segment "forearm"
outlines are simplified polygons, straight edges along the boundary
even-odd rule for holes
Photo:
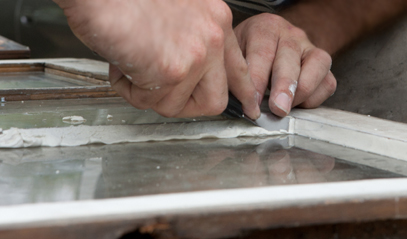
[[[384,24],[391,22],[404,13],[407,5],[405,0],[346,0],[302,0],[296,5],[284,11],[280,15],[282,16],[293,24],[303,29],[307,34],[310,39],[316,46],[325,50],[332,55],[342,50],[347,46],[362,36],[370,32]]]

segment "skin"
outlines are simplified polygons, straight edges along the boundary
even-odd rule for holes
[[[250,118],[257,119],[260,114],[259,105],[269,84],[271,88],[269,104],[272,113],[281,116],[286,116],[292,107],[299,106],[307,108],[317,107],[335,92],[336,81],[330,70],[332,62],[331,56],[344,48],[361,36],[375,29],[384,22],[388,22],[405,12],[405,2],[401,0],[361,0],[356,2],[352,0],[304,0],[278,15],[262,14],[249,18],[233,29],[231,11],[222,0],[191,1],[187,0],[146,1],[138,0],[53,0],[64,10],[73,31],[87,46],[111,62],[110,69],[110,80],[113,88],[136,108],[143,109],[151,108],[163,116],[172,117],[190,117],[221,114],[227,105],[227,93],[229,89],[242,103],[245,112]]]
[[[387,26],[394,22],[401,16],[406,13],[407,4],[407,0],[390,0],[386,1],[376,0],[360,0],[356,1],[348,0],[300,0],[297,4],[281,13],[281,16],[296,26],[304,30],[313,44],[326,51],[331,55],[335,55],[349,47],[353,43],[360,38],[379,29]]]
[[[271,76],[271,88],[269,102],[269,106],[272,112],[279,116],[285,116],[290,112],[291,108],[299,105],[306,108],[312,108],[318,106],[335,92],[336,86],[336,81],[333,75],[330,71],[332,60],[328,53],[316,47],[309,41],[305,32],[299,28],[294,26],[283,18],[279,16],[271,14],[261,14],[246,20],[235,28],[235,32],[244,55],[249,65],[249,70],[256,89],[260,94],[262,98],[269,84],[270,74]]]
[[[64,10],[71,28],[78,38],[94,51],[112,63],[110,67],[110,81],[114,89],[135,107],[141,109],[151,108],[165,117],[190,117],[206,115],[218,115],[226,108],[229,90],[242,102],[244,111],[251,118],[259,117],[258,95],[251,80],[246,61],[243,57],[232,27],[232,16],[230,8],[221,0],[192,1],[188,0],[145,1],[115,0],[54,0]]]

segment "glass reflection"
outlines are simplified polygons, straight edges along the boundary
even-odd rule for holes
[[[48,148],[5,150],[0,150],[0,205],[79,200],[98,198],[107,198],[208,190],[215,190],[235,188],[248,188],[265,186],[313,183],[379,178],[403,177],[403,175],[335,158],[295,147],[292,143],[297,135],[284,138],[271,138],[265,139],[247,138],[212,140],[158,142],[66,148]],[[366,158],[371,157],[366,153]]]
[[[0,90],[11,89],[30,89],[64,87],[87,86],[93,85],[87,82],[61,76],[49,74],[42,72],[26,72],[20,73],[20,72],[14,73],[0,73]]]

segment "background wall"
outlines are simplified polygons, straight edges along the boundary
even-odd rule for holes
[[[334,59],[332,71],[338,80],[338,89],[334,96],[324,103],[325,106],[341,109],[348,111],[364,114],[401,122],[407,122],[407,17],[404,17],[401,21],[379,33],[367,38],[358,44],[351,50]]]

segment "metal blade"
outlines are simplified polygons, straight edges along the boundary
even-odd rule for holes
[[[292,118],[288,117],[281,118],[277,116],[276,116],[270,112],[262,112],[260,118],[255,121],[257,125],[270,131],[285,131],[289,132],[290,130],[290,119]]]
[[[226,110],[221,114],[229,118],[239,118],[244,120],[256,126],[258,126],[270,131],[284,131],[289,132],[290,124],[290,117],[281,118],[271,113],[268,105],[267,100],[263,100],[261,107],[262,112],[260,118],[256,120],[253,120],[246,116],[243,111],[241,102],[229,91],[229,101]]]
[[[243,115],[241,118],[246,121],[256,126],[259,126],[255,120],[253,120],[244,114]]]

